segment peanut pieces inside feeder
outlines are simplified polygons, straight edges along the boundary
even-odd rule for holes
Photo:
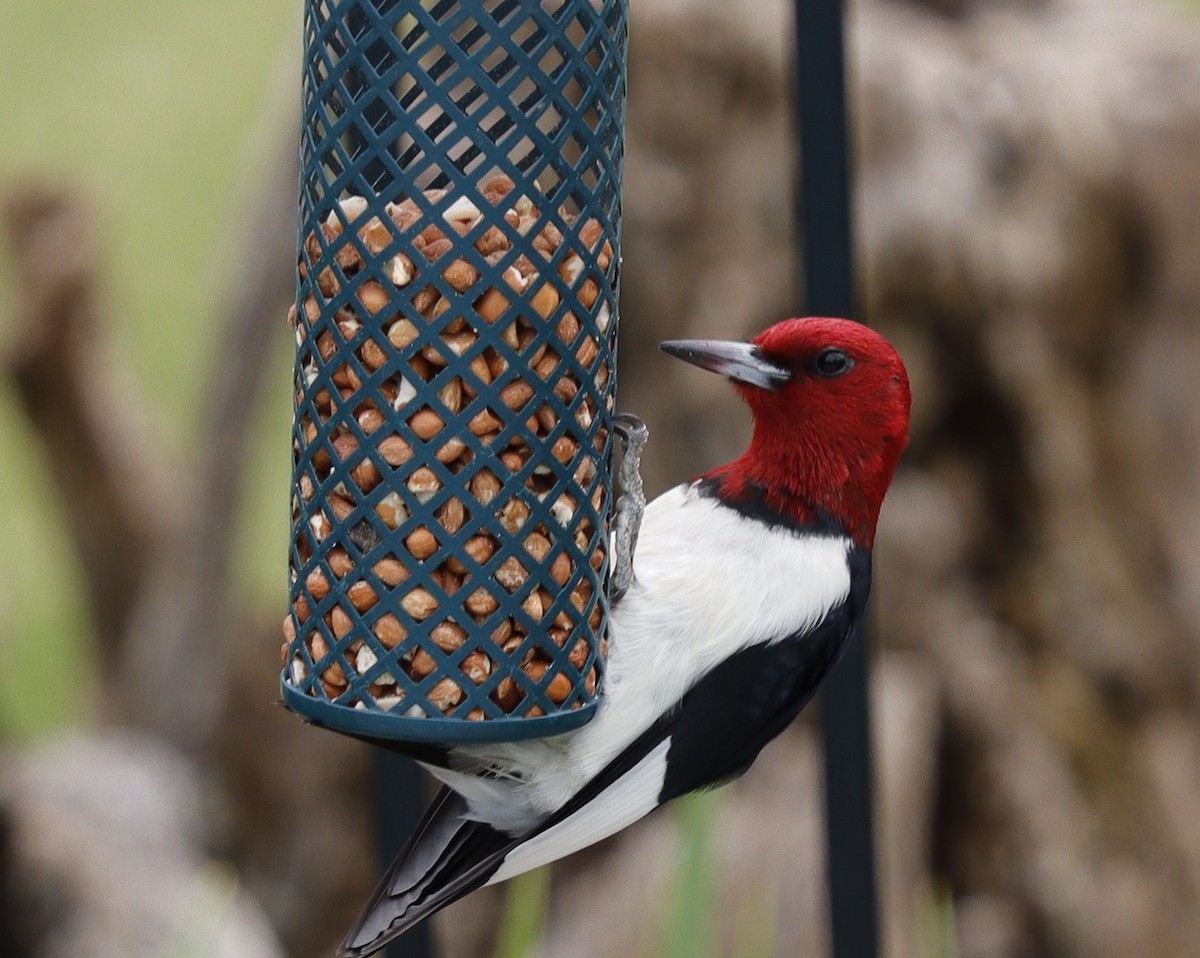
[[[586,498],[600,517],[607,507],[598,467],[607,445],[606,430],[593,428],[608,391],[610,372],[605,341],[611,310],[598,296],[613,255],[600,221],[581,221],[563,209],[546,215],[505,176],[497,176],[478,186],[484,203],[436,190],[386,206],[386,217],[372,216],[367,198],[348,196],[306,240],[298,269],[310,294],[288,314],[300,349],[295,454],[300,467],[295,540],[305,579],[283,627],[292,681],[319,672],[310,692],[355,705],[416,715],[443,714],[475,720],[504,715],[534,717],[551,708],[577,708],[595,693],[605,642],[599,631],[604,617],[594,583],[604,563],[605,532],[579,504]],[[483,711],[466,690],[484,690],[491,705]],[[501,283],[484,279],[483,263],[496,267]],[[448,477],[461,477],[456,490],[446,490]],[[556,662],[550,645],[570,652]],[[333,298],[344,304],[329,318]]]

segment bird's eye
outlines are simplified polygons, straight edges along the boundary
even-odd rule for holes
[[[818,375],[831,378],[846,374],[854,365],[854,361],[846,352],[838,348],[831,347],[823,350],[815,357],[814,368]]]

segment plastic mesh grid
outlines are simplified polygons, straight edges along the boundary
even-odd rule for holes
[[[449,742],[539,736],[580,726],[594,710],[602,673],[608,609],[605,593],[615,352],[627,10],[625,0],[426,2],[311,2],[307,3],[298,296],[295,310],[296,356],[290,610],[285,623],[283,693],[286,704],[317,723],[372,736]]]

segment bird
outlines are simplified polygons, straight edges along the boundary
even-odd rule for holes
[[[871,580],[871,555],[880,508],[907,440],[911,400],[907,371],[897,353],[880,333],[846,318],[808,317],[779,321],[751,341],[675,340],[660,344],[665,353],[729,379],[753,416],[752,438],[741,457],[670,489],[644,507],[629,582],[612,607],[603,694],[593,719],[577,730],[544,739],[500,744],[423,747],[414,755],[443,786],[415,832],[381,880],[337,953],[343,958],[369,956],[433,913],[484,885],[495,884],[588,847],[630,825],[676,797],[732,781],[747,770],[765,746],[791,723],[814,694],[863,617]]]

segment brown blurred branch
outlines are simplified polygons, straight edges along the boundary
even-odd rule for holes
[[[84,197],[39,185],[14,190],[3,203],[3,225],[11,252],[15,294],[12,343],[0,361],[15,382],[26,412],[42,440],[83,565],[102,662],[110,666],[144,576],[153,544],[162,538],[185,492],[151,429],[145,410],[109,346],[100,290],[102,272],[92,207]]]
[[[195,471],[198,486],[183,527],[155,558],[147,588],[132,620],[122,666],[123,688],[138,723],[193,752],[202,746],[220,718],[228,691],[221,677],[228,674],[236,645],[246,626],[238,609],[230,576],[232,528],[249,437],[268,358],[281,344],[286,328],[283,318],[294,284],[297,176],[294,126],[286,124],[278,141],[281,162],[270,164],[256,203],[250,205],[238,247],[235,285],[213,360],[204,422],[207,430]],[[177,676],[182,694],[165,697],[160,688],[163,675]],[[279,558],[282,582],[283,556]]]

